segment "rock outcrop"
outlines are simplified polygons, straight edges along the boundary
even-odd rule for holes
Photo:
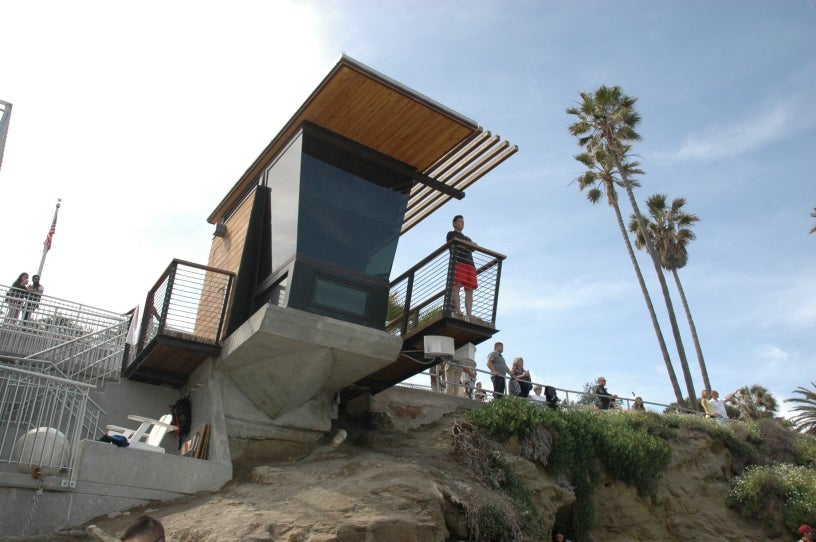
[[[87,527],[64,534],[62,540],[99,540],[118,535],[137,514],[148,512],[160,518],[166,526],[169,541],[287,541],[320,542],[379,541],[434,542],[467,540],[475,503],[499,503],[507,497],[486,487],[455,453],[451,428],[472,403],[448,398],[448,407],[428,406],[422,396],[403,391],[379,399],[370,409],[379,422],[373,426],[343,419],[350,437],[337,447],[326,446],[296,459],[236,469],[245,473],[216,494],[197,495],[177,501],[161,503],[114,518],[98,518],[90,535]],[[638,496],[635,490],[602,474],[595,492],[595,520],[590,539],[606,542],[657,542],[789,541],[790,536],[770,537],[757,520],[743,518],[724,504],[733,472],[731,454],[723,444],[698,431],[684,429],[672,442],[672,462],[660,481],[656,501]],[[557,523],[568,522],[576,496],[566,484],[551,475],[539,464],[523,459],[512,445],[500,453],[533,494],[534,503],[546,533]]]

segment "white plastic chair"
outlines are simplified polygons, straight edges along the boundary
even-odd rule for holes
[[[167,432],[175,431],[175,427],[171,424],[172,420],[172,414],[165,414],[158,420],[135,415],[129,415],[128,419],[142,423],[138,428],[134,430],[112,425],[105,426],[109,436],[116,435],[121,435],[128,439],[131,448],[153,451],[165,454],[165,450],[160,445]]]

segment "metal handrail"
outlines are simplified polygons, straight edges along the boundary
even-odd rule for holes
[[[89,409],[89,391],[95,387],[91,384],[0,364],[0,462],[14,463],[31,468],[33,473],[41,476],[47,474],[68,476],[69,480],[74,480],[78,446],[80,440],[97,438],[100,410]]]
[[[556,391],[564,393],[564,398],[559,404],[560,407],[569,408],[576,408],[569,403],[569,397],[571,393],[580,397],[592,397],[596,398],[604,396],[594,393],[577,390],[571,390],[564,388],[553,387]],[[700,414],[698,411],[677,405],[670,405],[648,401],[644,401],[644,405],[651,405],[656,407],[673,408],[683,413],[696,415]],[[491,377],[491,372],[470,365],[458,363],[454,359],[444,362],[462,369],[467,368]],[[397,385],[404,387],[433,390],[432,386],[404,382]],[[501,396],[509,396],[508,392],[503,394],[495,392],[492,389],[482,388],[486,395],[486,400],[492,397]],[[615,400],[626,403],[627,409],[631,408],[631,403],[634,402],[634,398],[622,397],[618,396]],[[465,388],[465,385],[457,382],[445,382],[445,386],[451,385],[457,388]],[[430,379],[434,377],[439,378],[442,373],[433,375],[428,371],[424,371],[418,374],[427,375]],[[531,381],[532,386],[539,385],[543,387],[547,384]],[[592,404],[577,406],[581,407],[593,408]],[[509,379],[509,376],[505,376],[504,379]],[[531,401],[530,397],[526,398]]]

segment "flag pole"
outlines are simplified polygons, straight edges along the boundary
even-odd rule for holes
[[[43,252],[37,275],[41,277],[42,271],[47,253],[50,250],[56,226],[58,214],[61,202],[61,197],[57,201],[54,215],[53,220],[48,233],[44,242],[43,243]]]

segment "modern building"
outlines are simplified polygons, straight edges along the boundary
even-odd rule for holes
[[[417,358],[439,363],[441,354],[472,362],[472,346],[494,336],[503,254],[469,244],[479,282],[469,315],[453,305],[451,252],[462,244],[456,241],[429,248],[429,255],[394,280],[392,266],[400,236],[453,198],[463,198],[466,189],[516,152],[516,148],[463,116],[343,55],[310,96],[231,188],[207,219],[215,228],[207,265],[174,260],[148,293],[138,328],[135,314],[94,316],[94,324],[66,324],[66,304],[43,298],[30,323],[4,320],[0,329],[0,375],[5,374],[0,394],[6,416],[0,441],[0,466],[45,467],[33,476],[0,470],[0,492],[17,497],[16,517],[29,516],[31,497],[40,486],[50,489],[47,506],[50,519],[37,525],[44,530],[79,524],[99,514],[201,490],[215,490],[231,478],[234,464],[295,455],[336,431],[338,412],[427,369]],[[143,418],[157,420],[177,398],[186,396],[192,401],[192,436],[170,436],[143,449],[119,448],[97,440],[109,425],[130,437]],[[27,379],[44,379],[42,386],[65,386],[83,403],[67,425],[54,418],[39,418],[35,399],[14,402],[17,413],[27,412],[27,420],[10,414],[8,397],[27,387]],[[426,336],[445,337],[453,347],[446,353],[426,349]],[[85,351],[108,351],[80,360],[66,344],[83,342]],[[149,436],[170,428],[148,422]],[[34,330],[54,344],[39,344],[31,338]],[[55,336],[69,328],[78,335],[61,341]],[[3,525],[0,536],[23,534]]]

